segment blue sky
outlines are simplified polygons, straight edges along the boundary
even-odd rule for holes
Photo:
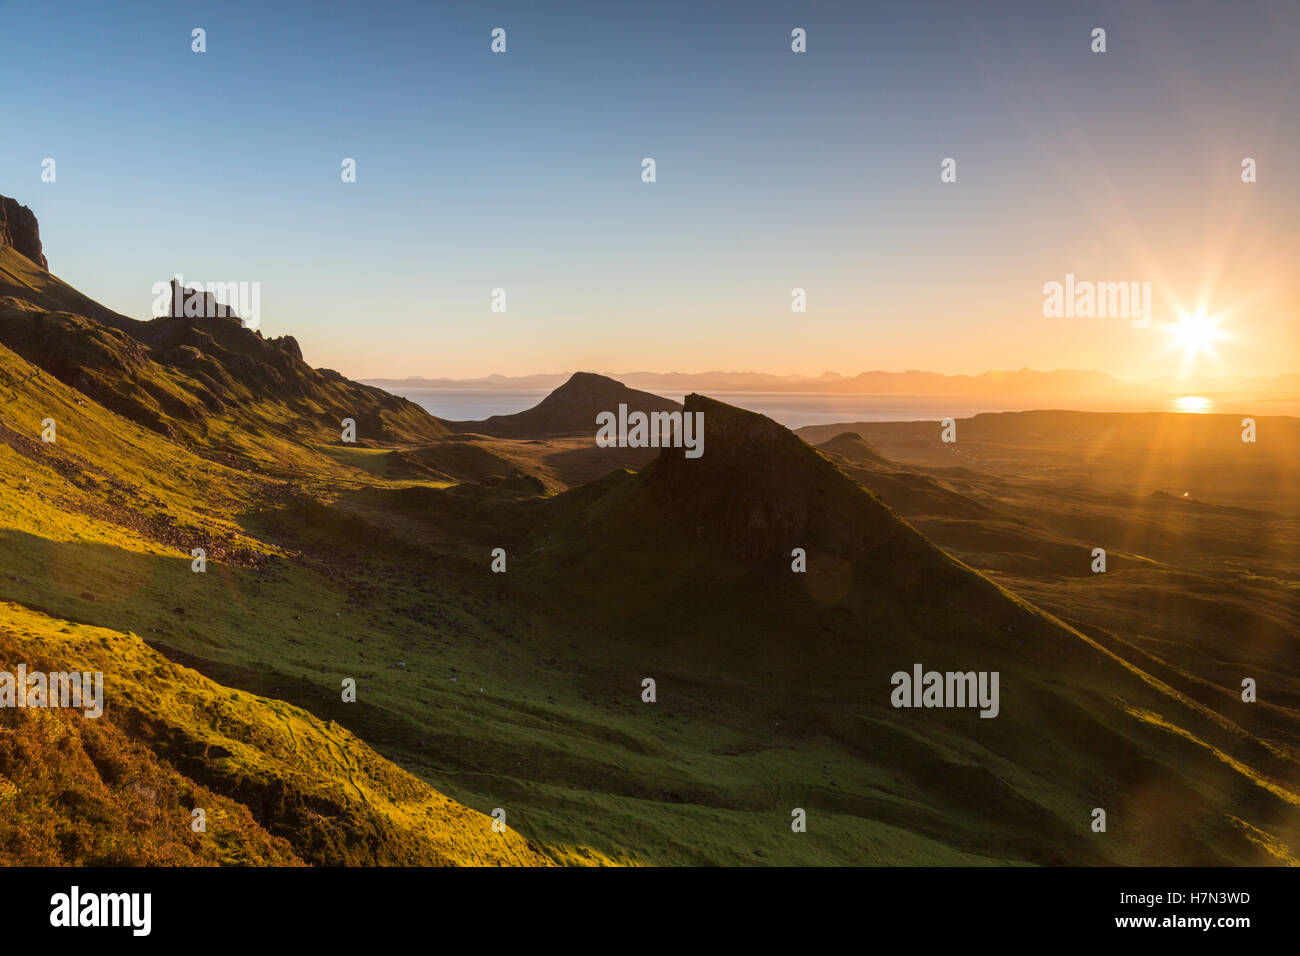
[[[0,190],[36,210],[53,272],[118,311],[146,319],[154,285],[179,271],[192,280],[261,282],[263,332],[298,336],[309,361],[355,376],[722,369],[817,373],[823,370],[1097,367],[1140,378],[1177,370],[1155,327],[1142,335],[1123,320],[1044,319],[1041,286],[1070,272],[1099,281],[1151,280],[1158,322],[1195,305],[1222,314],[1229,339],[1195,371],[1267,374],[1300,369],[1300,199],[1300,3],[1267,3],[507,3],[144,3],[96,5],[0,0],[8,94],[1,109]],[[1241,157],[1258,159],[1259,183],[1240,183]],[[808,313],[790,312],[790,288],[808,289]],[[958,182],[939,183],[939,161],[956,157]],[[790,29],[808,30],[808,53],[790,52]],[[492,288],[507,289],[508,313],[488,311]],[[1094,26],[1107,28],[1107,53],[1088,50]],[[507,53],[489,52],[492,28],[507,29]],[[358,183],[340,182],[342,158],[357,159]],[[656,158],[658,182],[640,182],[642,157]],[[40,182],[42,158],[57,160],[57,183]],[[208,53],[191,52],[192,28],[206,29]]]

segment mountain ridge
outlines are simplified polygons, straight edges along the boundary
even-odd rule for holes
[[[446,426],[459,432],[470,432],[504,438],[535,438],[556,434],[596,433],[598,413],[606,411],[616,412],[620,404],[627,404],[629,412],[680,411],[681,404],[654,394],[633,389],[611,378],[587,372],[574,372],[564,384],[554,390],[535,406],[512,415],[495,415],[480,421],[445,421]]]
[[[697,461],[670,447],[640,473],[617,473],[534,505],[543,519],[536,540],[545,544],[524,581],[529,594],[578,616],[594,604],[578,626],[597,627],[629,655],[648,649],[658,662],[659,690],[721,673],[736,696],[714,689],[708,707],[728,711],[749,705],[771,713],[798,745],[827,734],[864,759],[921,805],[948,822],[951,845],[968,852],[994,843],[1027,863],[1132,862],[1136,844],[1090,840],[1085,815],[1098,804],[1112,808],[1136,766],[1148,769],[1147,792],[1183,804],[1204,828],[1190,858],[1202,863],[1273,860],[1221,814],[1223,794],[1245,784],[1269,803],[1271,818],[1283,833],[1294,833],[1296,759],[1137,669],[1095,639],[1014,594],[941,549],[810,445],[764,416],[692,394],[684,410],[705,414],[706,454]],[[1002,676],[1003,708],[995,721],[958,710],[899,711],[889,705],[890,676],[918,662],[940,669],[996,671]],[[871,784],[854,797],[836,792],[835,800],[874,820],[909,824],[930,838],[941,830],[868,797]],[[1127,804],[1128,826],[1150,827],[1152,842],[1189,840],[1176,825]],[[962,752],[961,771],[938,754]],[[641,581],[636,590],[615,588],[614,581]],[[798,571],[795,547],[805,551],[806,570]],[[674,695],[675,711],[691,706]]]
[[[410,401],[350,380],[329,369],[313,369],[302,360],[300,347],[291,335],[269,340],[229,319],[157,318],[141,322],[119,315],[81,296],[9,247],[0,247],[0,342],[83,394],[162,434],[216,451],[231,451],[254,458],[266,458],[267,442],[258,437],[269,431],[300,445],[339,439],[344,418],[356,421],[358,441],[431,439],[449,434],[441,422]],[[222,423],[225,417],[243,424],[235,431]]]
[[[323,369],[302,380],[289,343],[274,344],[232,322],[149,322],[146,336],[6,247],[0,250],[0,333],[52,367],[97,377],[80,390],[0,341],[0,605],[0,656],[101,665],[122,694],[100,739],[63,737],[87,758],[64,764],[30,721],[0,740],[0,802],[20,796],[18,839],[34,853],[34,834],[60,828],[86,839],[58,845],[68,860],[101,859],[115,819],[139,819],[141,850],[109,861],[262,862],[628,862],[714,864],[1253,864],[1293,861],[1300,841],[1300,797],[1286,662],[1271,663],[1293,635],[1282,576],[1252,592],[1275,604],[1275,628],[1254,624],[1251,665],[1268,664],[1269,700],[1244,705],[1233,690],[1237,661],[1189,674],[1154,641],[1137,650],[1102,611],[1107,592],[1143,586],[1114,552],[1110,578],[1088,573],[1089,544],[1059,535],[1063,564],[1078,564],[1060,617],[1025,595],[1058,586],[1055,575],[1009,583],[936,543],[945,527],[988,531],[979,509],[998,482],[955,453],[1010,434],[1011,421],[961,421],[962,443],[951,449],[929,425],[830,433],[821,449],[762,415],[692,392],[682,407],[704,418],[703,457],[667,447],[630,460],[593,446],[594,411],[635,391],[614,380],[582,377],[510,439],[370,430],[356,446],[340,443],[326,409],[292,394],[297,380],[355,402],[354,383]],[[899,708],[890,685],[916,668],[1001,675],[996,720],[968,706]],[[166,408],[167,388],[199,379],[169,372],[185,352],[230,396],[195,423]],[[171,811],[194,803],[220,799],[227,853],[193,842]],[[114,386],[144,389],[177,439],[113,410]],[[527,450],[587,460],[596,480],[538,481]],[[931,454],[964,493],[892,459],[900,447]],[[1193,596],[1188,613],[1201,616],[1231,588],[1226,579]],[[123,770],[106,792],[90,775],[96,752]],[[788,825],[792,807],[807,809],[812,826],[797,836]],[[493,807],[509,811],[508,835],[487,830]],[[1093,807],[1110,813],[1109,834],[1090,830]],[[58,419],[58,442],[39,440],[43,418]],[[1225,605],[1222,628],[1231,631],[1246,609]],[[525,437],[562,423],[574,437]],[[340,679],[351,676],[358,699],[340,700]],[[914,502],[936,537],[902,512]],[[208,570],[195,574],[193,547],[207,550]],[[428,820],[448,822],[430,842]]]

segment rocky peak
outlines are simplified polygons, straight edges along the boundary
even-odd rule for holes
[[[48,272],[48,264],[43,252],[39,234],[39,225],[33,212],[13,199],[0,195],[0,246],[9,246]]]
[[[665,448],[645,476],[647,484],[701,535],[710,535],[739,556],[771,558],[789,555],[792,547],[817,547],[844,556],[875,546],[885,536],[895,536],[901,526],[885,507],[789,430],[765,416],[692,393],[685,398],[684,415],[702,415],[703,454],[695,459],[687,458],[682,448]]]
[[[200,288],[192,288],[180,285],[175,278],[170,283],[171,289],[170,310],[168,315],[172,317],[201,318],[222,318],[235,319],[242,324],[242,320],[234,309],[220,303],[214,295]]]
[[[294,336],[286,334],[278,337],[267,339],[269,343],[286,354],[299,361],[303,361],[303,355],[299,344]]]
[[[554,434],[594,434],[597,427],[597,415],[603,412],[616,413],[620,405],[626,405],[631,412],[678,411],[681,407],[678,403],[654,394],[633,389],[609,377],[587,372],[576,372],[569,380],[549,394],[536,406],[512,415],[500,415],[476,422],[450,422],[453,428],[502,437],[535,437]]]

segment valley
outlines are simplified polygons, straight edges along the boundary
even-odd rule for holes
[[[694,393],[682,405],[581,372],[532,410],[479,423],[439,421],[408,401],[306,364],[297,345],[215,318],[131,320],[90,301],[10,246],[0,250],[0,665],[42,661],[106,674],[102,724],[0,710],[0,857],[7,862],[101,862],[550,865],[932,865],[1295,864],[1300,853],[1300,613],[1295,478],[1300,422],[1262,418],[1252,460],[1234,458],[1241,432],[1215,417],[1038,412],[960,420],[956,445],[941,444],[937,423],[844,423],[792,432],[758,414]],[[999,675],[996,719],[967,708],[893,706],[891,675],[925,669]],[[701,416],[707,450],[597,447],[596,415],[619,409]],[[189,830],[188,806],[212,806],[206,838]],[[357,421],[357,444],[339,441],[341,419]],[[1258,681],[1258,702],[1241,701],[1241,678]],[[1107,572],[1091,573],[1092,548],[1106,548]],[[58,421],[57,442],[40,441],[43,419]],[[191,571],[192,548],[207,550],[206,572]],[[792,549],[805,549],[807,572],[791,571]],[[1108,831],[1090,829],[1096,807],[1107,810]],[[792,810],[806,811],[807,832],[791,831]],[[490,829],[496,809],[505,810],[507,834]],[[641,699],[643,679],[656,681],[656,702]],[[68,834],[50,849],[32,834]],[[509,570],[490,569],[499,547]]]

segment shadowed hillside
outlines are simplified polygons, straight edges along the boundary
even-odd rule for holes
[[[832,455],[863,469],[886,472],[895,472],[908,471],[907,467],[896,464],[881,454],[856,432],[843,432],[817,445],[822,452]]]
[[[939,422],[863,422],[808,426],[796,430],[807,441],[820,444],[845,431],[857,432],[889,459],[929,470],[957,467],[1002,477],[1060,479],[1080,487],[1144,495],[1156,490],[1224,503],[1244,503],[1292,516],[1300,516],[1300,419],[1284,416],[1256,416],[1257,441],[1242,442],[1243,415],[1207,414],[1031,411],[984,414],[956,421],[956,442],[941,442]]]
[[[628,666],[627,681],[654,674],[677,728],[708,713],[747,733],[758,751],[835,744],[862,761],[848,782],[805,781],[788,795],[791,806],[823,805],[890,829],[863,843],[861,862],[880,862],[880,851],[866,849],[892,832],[904,857],[907,831],[967,851],[1032,862],[1277,862],[1265,847],[1296,846],[1299,802],[1296,758],[1120,660],[1078,631],[1025,603],[942,553],[811,448],[766,418],[692,395],[685,410],[704,412],[708,452],[696,462],[669,448],[642,474],[617,476],[548,501],[544,551],[530,559],[525,581],[553,612],[569,607],[575,632],[600,631]],[[890,704],[891,675],[918,662],[935,669],[999,671],[1004,705],[996,720],[962,709],[894,709]],[[1087,817],[1100,805],[1112,820],[1109,836],[1090,833]],[[808,573],[790,572],[792,547],[807,549]]]
[[[212,449],[267,460],[278,439],[301,445],[338,439],[345,417],[356,421],[358,441],[425,441],[447,434],[446,427],[413,403],[373,387],[353,382],[328,369],[316,370],[304,363],[297,342],[290,336],[267,340],[235,319],[167,317],[138,321],[116,314],[73,290],[13,247],[0,242],[0,343],[104,406],[166,436]]]
[[[267,341],[230,318],[132,321],[92,303],[11,248],[0,248],[0,651],[6,660],[105,671],[106,716],[95,724],[65,712],[0,711],[0,852],[15,862],[861,864],[1294,864],[1300,835],[1294,580],[1290,525],[1270,511],[1142,493],[1141,502],[1007,472],[1039,434],[963,421],[959,449],[934,449],[934,432],[835,428],[819,450],[765,417],[693,394],[684,411],[704,415],[705,453],[593,447],[596,412],[678,407],[597,376],[578,375],[498,435],[454,432],[409,404],[304,365],[289,340]],[[893,707],[893,676],[914,668],[1000,675],[995,718],[974,707]],[[332,417],[370,397],[376,418],[357,417],[361,443],[342,444]],[[187,811],[200,800],[213,808],[207,842],[189,830]],[[1111,572],[1086,571],[1097,538],[1111,546]],[[1246,705],[1237,692],[1243,674],[1260,677],[1261,701]],[[202,385],[217,402],[192,416],[187,410]],[[487,815],[506,811],[507,834],[492,833]],[[356,701],[340,698],[341,679],[356,679]],[[1091,830],[1094,808],[1108,813],[1106,833]],[[807,833],[789,827],[795,809],[808,813]],[[45,419],[57,421],[57,441],[41,440]]]
[[[1040,412],[990,416],[959,422],[957,449],[938,441],[938,423],[861,423],[860,428],[950,494],[993,510],[989,517],[963,517],[939,499],[901,493],[875,472],[841,468],[880,495],[941,546],[1087,634],[1123,658],[1290,754],[1300,748],[1300,659],[1290,651],[1300,624],[1300,523],[1295,514],[1295,485],[1286,478],[1300,449],[1300,433],[1293,418],[1260,418],[1258,444],[1242,443],[1239,415],[1131,415]],[[1241,700],[1241,682],[1247,677],[1269,691],[1252,703]],[[1104,571],[1096,566],[1094,548],[1107,552]]]
[[[203,420],[166,418],[167,429],[138,411],[130,389],[184,383],[185,375],[150,357],[170,333],[201,330],[187,319],[132,324],[74,292],[7,246],[0,249],[0,339],[23,347],[49,370],[0,343],[0,670],[101,670],[104,674],[104,717],[92,720],[73,710],[0,708],[0,862],[15,864],[293,864],[546,865],[552,859],[511,829],[499,835],[484,812],[472,811],[386,760],[342,727],[278,700],[234,690],[168,661],[162,637],[179,624],[209,650],[220,642],[230,610],[252,615],[234,627],[250,640],[238,659],[256,670],[276,645],[301,646],[281,598],[261,599],[262,586],[318,601],[331,590],[305,574],[275,586],[292,562],[281,547],[247,532],[243,516],[294,496],[292,483],[248,468],[201,440],[186,448],[168,436],[251,428],[238,400],[207,411]],[[296,365],[267,366],[262,359],[285,350],[226,320],[200,329],[240,353],[213,350],[219,362],[240,372],[226,383],[278,426],[260,428],[260,449],[274,461],[315,466],[320,481],[330,478],[333,459],[298,436],[312,427],[276,389],[295,379],[309,392],[323,381],[339,395],[352,396],[352,384]],[[373,388],[375,408],[415,408]],[[193,574],[191,548],[205,550],[208,574]],[[340,700],[340,676],[332,674],[318,694]],[[191,809],[207,811],[206,832],[191,830]],[[47,418],[58,424],[55,441],[39,438]],[[122,402],[95,402],[105,388],[123,396]],[[42,309],[50,304],[77,308],[78,314]],[[411,420],[439,425],[417,408]]]
[[[161,864],[272,863],[538,864],[548,861],[515,834],[495,835],[487,817],[461,806],[382,759],[347,731],[279,701],[241,694],[174,665],[130,631],[158,638],[162,629],[187,620],[210,648],[216,617],[253,599],[252,582],[277,578],[278,547],[247,535],[232,519],[275,490],[277,484],[198,457],[101,408],[0,346],[0,596],[22,603],[0,603],[0,670],[102,670],[105,675],[105,716],[92,721],[70,711],[0,710],[0,860],[11,863]],[[239,625],[264,652],[287,635],[272,600],[257,607],[258,622]],[[54,416],[63,430],[58,442],[46,444],[33,437],[41,415]],[[197,543],[207,550],[210,577],[191,573],[189,548]],[[206,840],[190,831],[190,809],[206,807],[210,821]],[[325,685],[338,699],[338,677]]]

